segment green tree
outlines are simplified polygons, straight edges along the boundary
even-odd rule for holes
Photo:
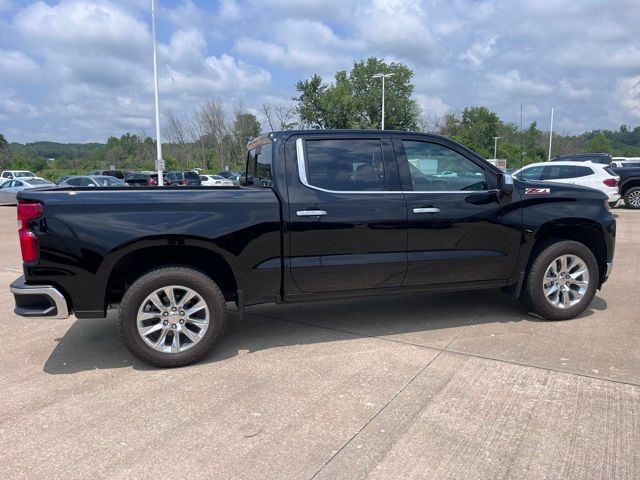
[[[376,73],[392,74],[385,82],[385,128],[403,130],[416,130],[420,113],[416,102],[412,97],[414,87],[411,81],[414,72],[405,65],[398,63],[387,63],[382,60],[372,57],[364,61],[355,62],[350,72],[340,71],[335,74],[334,83],[330,85],[326,84],[319,75],[315,74],[308,80],[297,81],[296,88],[301,95],[295,99],[298,103],[298,112],[302,124],[314,128],[356,128],[380,128],[382,117],[382,86],[380,78],[373,78]]]
[[[9,166],[10,159],[9,144],[5,137],[0,133],[0,168],[5,169]]]
[[[300,96],[294,99],[298,102],[298,112],[302,122],[311,128],[316,129],[330,128],[327,124],[325,102],[326,104],[325,93],[330,86],[324,84],[320,75],[314,74],[309,80],[301,80],[296,83],[296,90],[300,92]]]
[[[542,145],[544,138],[549,136],[544,134],[537,128],[537,122],[533,121],[528,128],[523,134],[524,154],[525,164],[537,162],[546,160],[546,150]]]
[[[494,144],[494,137],[500,136],[499,131],[503,124],[497,114],[484,107],[468,107],[463,110],[461,118],[459,132],[454,138],[458,141],[486,158],[493,158]]]
[[[610,153],[612,149],[611,144],[604,132],[600,131],[589,141],[588,146],[589,150],[594,153]]]

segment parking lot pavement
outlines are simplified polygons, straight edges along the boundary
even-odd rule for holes
[[[104,320],[29,321],[15,317],[8,285],[21,269],[13,208],[0,208],[0,310],[0,327],[4,340],[0,355],[0,479],[136,478],[381,478],[477,479],[482,478],[591,478],[640,479],[640,294],[635,286],[640,267],[640,212],[619,209],[616,263],[613,275],[582,318],[561,322],[545,322],[527,315],[518,303],[494,290],[438,295],[406,295],[299,305],[250,307],[244,323],[232,316],[228,334],[210,357],[198,365],[174,370],[155,370],[135,360],[120,344],[113,314]]]

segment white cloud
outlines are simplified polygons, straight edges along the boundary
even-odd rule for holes
[[[148,50],[150,43],[149,29],[146,24],[138,20],[123,10],[108,3],[98,3],[80,0],[61,2],[53,7],[41,1],[30,5],[16,15],[14,24],[16,29],[32,46],[36,50],[44,51],[51,50],[59,51],[64,50],[77,54],[110,55],[125,59],[140,60]]]
[[[614,93],[614,97],[618,103],[624,107],[633,116],[637,118],[640,117],[640,75],[632,77],[622,78],[617,81],[616,87]]]
[[[564,79],[559,82],[560,88],[560,92],[566,97],[570,99],[579,100],[585,100],[591,97],[593,92],[588,88],[575,88],[568,80]]]
[[[391,54],[401,58],[420,63],[431,63],[436,61],[442,52],[439,44],[430,26],[434,25],[433,20],[425,11],[423,3],[418,0],[373,0],[370,5],[362,7],[355,12],[354,25],[359,41],[365,44],[368,50],[379,56],[383,56]]]
[[[522,77],[519,71],[515,70],[511,70],[501,74],[492,73],[487,75],[487,88],[503,95],[511,94],[527,96],[537,96],[550,94],[553,90],[551,86],[528,79]]]
[[[494,55],[494,47],[499,37],[497,34],[485,41],[475,41],[467,51],[460,55],[460,59],[467,62],[473,66],[476,67],[480,66],[484,61]]]
[[[207,64],[213,73],[214,80],[218,82],[221,90],[239,89],[256,90],[267,87],[271,80],[271,74],[263,69],[249,66],[243,62],[239,62],[233,57],[227,54],[223,54],[220,58],[213,56],[207,57]]]
[[[13,8],[12,2],[9,0],[0,0],[0,12],[5,11],[7,11]]]
[[[424,113],[434,115],[442,115],[451,110],[452,110],[451,106],[445,103],[441,98],[437,97],[427,96],[429,95],[417,94],[416,99],[423,112]]]
[[[17,115],[23,115],[29,117],[31,117],[37,114],[36,108],[32,105],[16,98],[12,92],[4,92],[0,91],[0,119],[9,120]]]
[[[9,51],[0,49],[0,77],[5,81],[18,81],[23,82],[36,74],[38,70],[38,66],[35,61],[20,51],[10,50]]]

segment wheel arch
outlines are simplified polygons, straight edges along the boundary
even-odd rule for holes
[[[636,187],[640,187],[640,178],[633,178],[635,179],[631,179],[621,182],[619,189],[621,195],[624,196],[629,189]]]
[[[604,238],[604,234],[600,225],[596,223],[587,220],[581,221],[576,221],[576,219],[567,219],[567,221],[562,221],[550,222],[542,226],[536,234],[535,241],[528,259],[526,269],[527,275],[537,254],[541,250],[552,241],[572,240],[582,244],[591,250],[596,260],[599,269],[598,276],[601,282],[606,273],[607,267],[607,247]]]
[[[192,268],[205,274],[217,283],[226,300],[235,300],[238,289],[238,280],[228,253],[212,247],[205,242],[191,241],[169,242],[165,240],[160,242],[144,242],[140,244],[130,245],[111,258],[109,263],[111,267],[103,273],[105,280],[105,295],[104,300],[105,308],[110,304],[118,303],[130,285],[147,272],[159,268],[170,266],[182,266]]]

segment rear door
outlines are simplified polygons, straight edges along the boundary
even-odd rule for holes
[[[314,293],[365,290],[400,286],[406,271],[406,203],[400,187],[398,172],[390,139],[382,134],[352,134],[293,137],[287,141],[288,210],[285,214],[288,242],[285,260],[295,286],[301,293]]]
[[[551,164],[544,167],[540,180],[544,181],[548,181],[562,183],[575,184],[578,174],[576,165],[563,165]]]
[[[522,217],[521,210],[512,205],[518,202],[517,193],[507,196],[501,195],[497,189],[497,175],[484,160],[473,157],[458,145],[444,140],[431,139],[427,141],[419,137],[408,137],[394,140],[407,204],[408,218],[408,271],[403,285],[409,286],[447,284],[471,282],[490,282],[499,283],[510,278],[518,255],[521,236]]]

